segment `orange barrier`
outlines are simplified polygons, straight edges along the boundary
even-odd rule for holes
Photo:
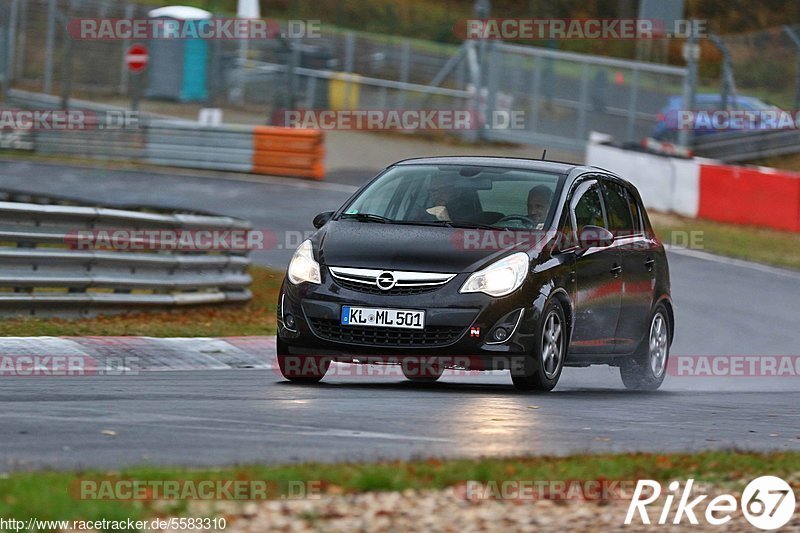
[[[707,219],[738,224],[759,226],[791,231],[800,231],[800,175],[786,172],[729,166],[702,164],[700,171],[700,198],[698,216]]]
[[[252,171],[256,173],[309,178],[320,180],[324,179],[325,175],[324,159],[325,153],[323,132],[319,130],[264,126],[258,126],[253,128],[253,140]]]

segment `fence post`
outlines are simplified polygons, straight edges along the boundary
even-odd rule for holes
[[[344,95],[344,103],[345,107],[349,107],[352,87],[354,81],[351,75],[353,71],[354,67],[355,41],[355,34],[352,32],[347,32],[345,36],[345,47],[344,70],[348,75],[346,79]]]
[[[45,93],[49,94],[52,92],[53,76],[53,60],[55,44],[55,35],[57,11],[57,0],[49,0],[47,14],[46,43],[43,89]]]
[[[129,39],[125,39],[122,43],[122,55],[120,81],[120,86],[119,91],[121,95],[125,95],[128,93],[129,79],[129,70],[125,61],[125,56],[129,47],[133,42]],[[135,6],[132,4],[127,4],[125,7],[125,19],[133,19]]]
[[[586,133],[587,125],[587,109],[589,105],[588,100],[589,79],[590,75],[588,63],[582,61],[580,88],[578,121],[577,122],[576,138],[580,140],[585,140],[587,137]]]
[[[630,142],[636,142],[635,135],[636,111],[638,106],[638,102],[640,79],[640,72],[638,68],[634,66],[631,93],[628,108],[628,120],[626,130],[626,140]]]
[[[485,64],[488,68],[484,80],[487,84],[487,94],[485,107],[484,122],[481,132],[482,137],[485,137],[485,131],[494,126],[494,112],[497,104],[498,78],[497,72],[499,67],[498,63],[504,60],[498,57],[494,42],[487,43]]]
[[[401,50],[400,73],[400,82],[407,83],[409,78],[410,64],[410,42],[407,38],[402,40]],[[397,109],[402,109],[405,107],[406,95],[405,89],[398,92]]]
[[[541,103],[541,91],[542,69],[544,58],[541,56],[536,56],[534,66],[532,78],[531,114],[530,126],[532,131],[538,131],[539,111]]]
[[[695,100],[698,68],[697,39],[697,35],[692,31],[685,46],[686,53],[685,58],[688,64],[688,73],[684,80],[683,95],[683,104],[685,110],[693,110],[695,105]],[[678,131],[678,145],[687,148],[692,142],[694,134],[692,129],[683,128]]]
[[[18,47],[17,52],[18,56],[16,64],[15,78],[23,78],[25,65],[26,65],[25,58],[26,52],[25,48],[27,37],[28,11],[28,0],[21,0],[19,19],[20,20],[19,27]]]
[[[4,90],[6,98],[14,77],[15,53],[16,30],[18,21],[19,0],[12,0],[8,22],[7,48],[6,52]]]
[[[66,35],[65,40],[65,45],[64,56],[62,62],[62,86],[61,103],[62,109],[66,110],[69,109],[69,103],[71,94],[72,78],[73,41],[69,35]],[[67,16],[62,16],[63,22],[66,27],[67,21]]]
[[[796,58],[795,83],[795,103],[794,105],[795,109],[800,109],[800,37],[794,29],[790,26],[787,25],[782,28],[789,37],[797,49]]]
[[[736,91],[733,73],[731,55],[729,50],[725,44],[719,36],[714,34],[710,34],[709,39],[719,50],[722,54],[723,62],[722,108],[728,110],[729,97],[733,96],[734,105],[736,101]]]
[[[287,71],[287,92],[286,107],[290,110],[295,110],[295,94],[298,86],[297,81],[297,69],[300,63],[300,47],[291,42],[290,47],[290,52],[289,63]]]

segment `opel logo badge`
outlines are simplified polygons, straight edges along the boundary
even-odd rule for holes
[[[396,284],[397,280],[392,272],[384,271],[379,274],[376,279],[376,283],[378,287],[382,290],[387,291],[392,289]]]

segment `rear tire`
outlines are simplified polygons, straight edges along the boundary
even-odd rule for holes
[[[664,305],[660,303],[656,308],[651,318],[647,336],[642,342],[634,355],[620,366],[620,373],[624,386],[630,390],[645,391],[653,391],[658,389],[665,379],[671,342],[671,325],[669,321],[669,316]]]
[[[324,377],[331,363],[331,357],[320,357],[301,355],[294,355],[290,354],[286,345],[280,338],[277,338],[277,360],[280,371],[284,378],[290,381],[300,383],[317,383]]]
[[[444,366],[435,362],[432,362],[421,357],[420,360],[404,360],[401,365],[402,372],[407,379],[413,382],[420,383],[432,383],[437,381],[443,374]]]
[[[563,309],[559,302],[551,299],[546,305],[542,314],[542,319],[537,327],[537,332],[534,353],[526,357],[523,371],[512,369],[512,381],[517,390],[550,392],[559,381],[567,353],[568,328]]]

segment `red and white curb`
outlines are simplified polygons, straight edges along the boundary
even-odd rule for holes
[[[22,365],[52,365],[59,361],[73,362],[78,361],[84,366],[99,369],[110,367],[118,368],[122,367],[138,371],[203,370],[242,368],[269,369],[274,367],[275,347],[275,336],[228,337],[218,338],[160,338],[131,336],[99,337],[0,337],[0,371],[5,363],[18,367]]]

